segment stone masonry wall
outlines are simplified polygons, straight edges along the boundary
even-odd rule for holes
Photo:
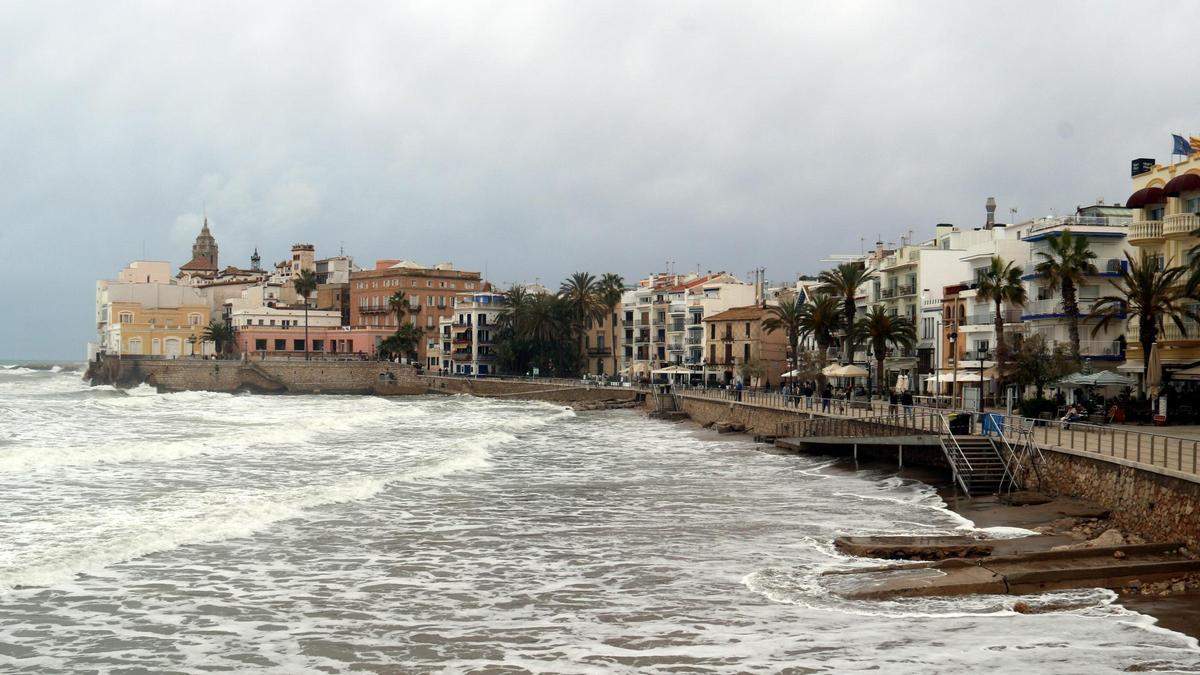
[[[1171,471],[1134,466],[1120,459],[1091,457],[1075,451],[1049,449],[1043,453],[1044,461],[1038,468],[1044,481],[1039,488],[1047,492],[1065,494],[1085,499],[1110,510],[1112,519],[1118,527],[1154,540],[1184,540],[1194,545],[1200,538],[1200,483]]]

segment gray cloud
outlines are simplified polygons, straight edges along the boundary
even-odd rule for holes
[[[268,260],[281,259],[293,241],[312,241],[324,255],[344,246],[365,265],[377,257],[405,257],[486,270],[495,281],[556,280],[575,270],[617,271],[632,279],[674,260],[680,268],[746,270],[762,264],[776,280],[816,270],[827,253],[857,251],[861,241],[928,233],[936,221],[976,226],[988,195],[1025,216],[1068,210],[1099,197],[1119,201],[1129,192],[1128,160],[1141,155],[1167,159],[1169,132],[1195,130],[1200,94],[1190,84],[1191,34],[1200,6],[1150,3],[613,3],[287,3],[273,4],[7,4],[0,11],[0,146],[7,170],[0,194],[0,267],[10,290],[0,302],[0,357],[59,357],[80,355],[92,329],[92,282],[142,255],[185,263],[199,219],[207,212],[225,261],[245,264],[256,245]]]

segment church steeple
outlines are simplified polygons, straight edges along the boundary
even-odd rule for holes
[[[217,269],[218,263],[218,245],[211,233],[207,222],[207,218],[205,217],[202,228],[193,245],[193,259],[202,258],[208,261],[211,265],[213,269]]]
[[[251,269],[254,271],[261,271],[261,258],[258,252],[257,247],[255,247],[253,255],[251,257]]]

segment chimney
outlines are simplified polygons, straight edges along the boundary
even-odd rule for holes
[[[992,229],[995,224],[995,219],[996,201],[994,197],[988,197],[985,206],[987,214],[985,228],[988,229]]]

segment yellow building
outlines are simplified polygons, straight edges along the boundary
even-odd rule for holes
[[[212,315],[205,293],[195,287],[164,283],[128,283],[103,280],[97,283],[96,308],[97,338],[96,351],[114,355],[148,355],[168,358],[212,353],[214,345],[203,341],[203,335]]]
[[[1200,244],[1200,238],[1194,235],[1200,227],[1200,154],[1193,154],[1177,164],[1148,166],[1150,161],[1135,160],[1135,172],[1132,179],[1134,191],[1125,205],[1135,210],[1127,239],[1142,252],[1155,257],[1164,265],[1182,265],[1190,262],[1189,251]],[[1189,320],[1185,322],[1186,332],[1182,332],[1170,321],[1165,322],[1158,341],[1159,355],[1164,369],[1168,374],[1200,361],[1200,325]],[[1139,342],[1139,330],[1136,319],[1130,319],[1128,335],[1128,359],[1124,369],[1140,374],[1144,357]]]

